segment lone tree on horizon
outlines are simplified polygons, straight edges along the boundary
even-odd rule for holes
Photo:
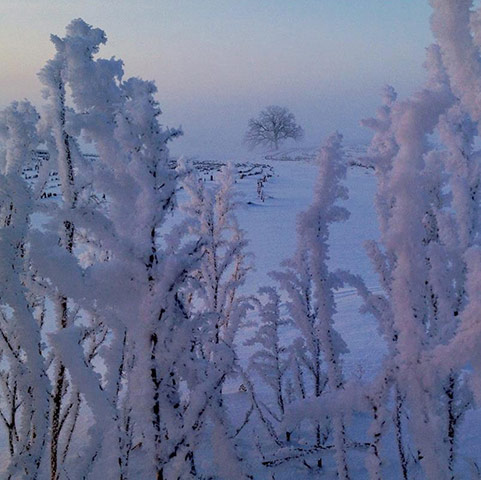
[[[291,138],[297,141],[301,139],[304,133],[302,128],[296,122],[295,117],[287,108],[273,105],[269,106],[262,110],[257,118],[249,119],[248,128],[244,138],[245,142],[251,149],[258,145],[266,145],[273,148],[278,151],[279,143],[286,139]]]

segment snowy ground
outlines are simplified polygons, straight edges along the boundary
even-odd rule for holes
[[[254,254],[253,262],[256,267],[249,273],[243,294],[255,294],[260,287],[274,284],[268,273],[282,268],[282,261],[293,255],[296,245],[296,221],[298,213],[306,209],[312,198],[313,187],[317,177],[317,168],[314,150],[290,151],[255,159],[254,163],[266,162],[273,168],[274,174],[264,185],[265,201],[261,201],[257,194],[257,176],[245,177],[237,180],[236,186],[242,194],[242,206],[238,212],[238,219],[249,240],[248,250]],[[349,189],[349,198],[344,204],[352,214],[347,222],[335,226],[331,232],[331,259],[330,264],[332,269],[347,269],[354,273],[362,274],[368,286],[375,291],[378,285],[363,247],[364,241],[378,238],[377,226],[373,203],[376,182],[372,170],[352,165],[348,170],[346,185]],[[352,289],[344,289],[337,292],[338,310],[336,326],[345,339],[351,352],[344,357],[347,374],[365,379],[374,376],[384,349],[384,345],[376,330],[374,319],[358,314],[360,302]],[[234,424],[240,424],[249,405],[248,395],[237,392],[241,379],[232,379],[227,384],[225,390]],[[245,367],[253,350],[243,345],[244,340],[252,336],[253,328],[246,328],[240,331],[237,341],[241,364]],[[359,147],[348,151],[346,162],[350,163],[363,149]],[[270,393],[258,382],[255,389],[265,398]],[[286,331],[284,340],[288,343],[294,332]],[[257,471],[255,478],[263,478],[266,472]],[[361,457],[358,471],[360,476],[364,468]],[[300,478],[307,472],[303,469],[295,474]],[[204,176],[209,183],[210,173]],[[327,463],[323,472],[330,470]],[[244,448],[253,448],[247,444]]]
[[[282,261],[293,255],[296,244],[296,217],[310,204],[317,171],[314,149],[285,151],[267,156],[261,155],[251,158],[238,160],[239,170],[250,174],[240,175],[235,184],[242,195],[242,205],[238,212],[238,219],[249,240],[248,250],[254,254],[253,263],[256,267],[249,273],[243,294],[255,294],[260,287],[274,284],[268,273],[282,268]],[[376,186],[376,179],[371,169],[354,165],[363,152],[362,145],[347,150],[346,161],[350,166],[345,184],[349,190],[349,198],[343,205],[352,213],[348,221],[334,226],[331,230],[330,243],[330,265],[332,270],[340,268],[362,275],[368,287],[375,292],[380,287],[363,247],[364,241],[378,238],[378,231],[373,202]],[[348,345],[349,353],[344,356],[346,376],[367,380],[373,377],[377,370],[384,352],[384,344],[377,332],[376,322],[368,316],[359,314],[360,301],[352,289],[342,289],[336,293],[337,307],[336,326]],[[477,411],[468,413],[462,429],[463,453],[465,459],[466,475],[458,478],[468,478],[469,458],[480,460],[479,443],[479,433],[481,425],[481,413]],[[235,425],[240,425],[249,406],[249,396],[238,391],[241,380],[235,377],[226,384],[225,395]],[[244,328],[236,340],[241,363],[245,368],[253,348],[244,346],[244,341],[252,335],[253,328]],[[355,480],[366,478],[363,456],[352,452],[350,459]],[[201,173],[206,182],[215,181],[218,166],[198,159]],[[400,473],[388,466],[393,454],[389,452],[386,457],[387,479],[397,479]],[[305,468],[299,471],[292,470],[286,478],[316,478],[308,475]],[[268,177],[264,185],[264,202],[259,197],[257,191],[257,181],[264,176]],[[52,176],[50,191],[54,194],[58,188],[57,177]],[[329,478],[329,458],[323,471],[323,478]],[[255,472],[255,480],[263,480],[265,473]],[[243,435],[244,448],[255,448],[247,442]],[[365,428],[365,420],[360,418],[357,424]],[[200,453],[206,463],[210,461],[207,451],[205,456]],[[286,343],[294,332],[286,331]],[[262,385],[255,385],[259,392],[263,391]],[[178,201],[184,200],[181,192]]]
[[[246,178],[237,182],[239,190],[243,195],[243,206],[237,214],[242,228],[246,231],[249,242],[248,250],[254,253],[253,262],[256,268],[249,274],[244,293],[255,294],[260,286],[273,285],[273,281],[269,276],[269,272],[282,268],[281,263],[293,254],[296,246],[296,217],[311,203],[313,188],[317,175],[317,166],[314,158],[299,154],[294,156],[291,151],[289,157],[297,160],[286,160],[287,154],[277,154],[284,160],[278,161],[270,159],[266,161],[274,168],[274,174],[265,185],[266,200],[262,203],[257,196],[255,178]],[[349,190],[349,198],[344,205],[351,213],[349,220],[334,226],[331,231],[331,256],[330,265],[333,270],[340,268],[349,270],[353,273],[362,274],[368,286],[373,290],[378,289],[378,283],[363,247],[364,241],[378,238],[377,224],[373,203],[376,181],[372,170],[352,165],[348,170],[346,185]],[[359,315],[358,310],[360,303],[352,289],[345,289],[337,292],[338,310],[337,320],[339,331],[346,336],[351,352],[346,361],[346,368],[354,374],[371,376],[383,351],[383,346],[376,331],[376,324],[368,317]]]
[[[246,282],[245,293],[254,294],[259,287],[273,284],[268,272],[282,268],[281,262],[293,254],[296,244],[296,216],[311,203],[313,187],[318,174],[313,151],[296,152],[292,151],[263,159],[274,168],[274,174],[265,185],[266,200],[262,203],[256,195],[256,177],[239,180],[237,184],[244,197],[243,206],[238,213],[239,221],[249,240],[249,250],[254,253],[255,270],[251,272]],[[362,275],[368,287],[373,291],[379,290],[379,285],[363,247],[364,241],[379,238],[374,202],[376,179],[372,169],[351,165],[345,183],[349,190],[349,198],[344,205],[352,214],[347,222],[335,225],[331,230],[330,242],[331,248],[330,265],[333,270],[339,268]],[[377,331],[376,322],[370,317],[359,313],[360,301],[352,289],[343,289],[336,293],[337,307],[336,326],[348,345],[349,353],[344,358],[346,376],[368,380],[376,373],[385,350],[384,344]],[[471,459],[480,460],[479,444],[481,421],[481,411],[470,411],[467,415],[461,430],[463,457],[461,478],[469,478]],[[231,411],[237,422],[241,422],[248,405],[246,394],[238,393],[238,380],[234,379],[227,385],[226,393],[230,395]],[[349,455],[355,480],[367,478],[363,456],[354,452]],[[394,451],[385,452],[385,469],[386,479],[400,478]],[[241,363],[245,366],[252,351],[243,345],[243,341],[252,334],[252,330],[244,329],[237,340]],[[356,157],[363,152],[362,146],[348,150],[346,161],[354,165]],[[317,478],[309,475],[304,471],[291,471],[286,478]],[[323,478],[328,478],[329,464],[323,470]],[[364,420],[360,419],[358,425],[367,428]],[[259,391],[263,390],[262,385],[258,385]]]

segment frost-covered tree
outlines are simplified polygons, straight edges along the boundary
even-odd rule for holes
[[[333,292],[343,284],[328,267],[329,253],[329,224],[347,219],[348,211],[338,205],[338,201],[347,198],[347,190],[339,184],[347,171],[342,159],[341,135],[336,133],[328,138],[319,156],[319,176],[315,187],[313,204],[298,219],[298,242],[296,255],[285,263],[285,271],[272,273],[273,277],[278,281],[282,292],[286,295],[289,320],[299,332],[299,338],[292,346],[295,365],[293,374],[297,377],[297,398],[304,401],[290,405],[288,417],[283,426],[290,432],[302,418],[309,418],[314,427],[312,449],[306,449],[305,456],[333,448],[339,478],[350,479],[347,457],[348,444],[344,417],[349,411],[349,403],[341,404],[329,416],[313,418],[305,408],[311,401],[320,401],[323,397],[337,396],[344,388],[345,381],[342,366],[342,354],[346,352],[346,345],[335,328],[333,315],[337,312]],[[270,367],[271,373],[280,366],[274,364]],[[286,461],[291,458],[299,458],[299,452],[293,457],[285,457]],[[277,387],[277,399],[281,398]],[[298,435],[305,442],[300,431]],[[272,363],[269,355],[268,364]],[[274,460],[273,465],[280,463]],[[276,352],[271,345],[270,350]],[[323,466],[320,459],[318,465]],[[269,368],[266,361],[265,369]]]
[[[352,478],[350,448],[364,453],[368,478],[380,480],[393,472],[399,478],[455,479],[462,461],[459,432],[467,410],[478,406],[481,398],[479,305],[481,296],[480,209],[481,153],[477,147],[481,114],[480,9],[474,9],[472,0],[431,0],[436,44],[427,49],[428,80],[422,89],[403,101],[387,86],[375,118],[362,121],[375,132],[368,154],[379,184],[375,199],[381,237],[366,246],[384,292],[372,294],[359,276],[329,269],[329,226],[348,217],[348,212],[337,203],[348,195],[341,182],[345,175],[340,134],[331,135],[318,158],[320,170],[312,205],[299,217],[297,251],[274,276],[280,289],[265,287],[249,302],[241,294],[248,269],[245,235],[237,223],[234,173],[232,167],[223,170],[216,185],[201,183],[191,171],[170,169],[167,143],[181,133],[161,125],[155,84],[136,78],[125,79],[121,60],[97,58],[106,34],[78,19],[69,23],[65,37],[52,36],[56,52],[40,73],[46,104],[41,118],[28,102],[15,102],[0,114],[0,417],[8,447],[5,478],[82,478],[129,479],[253,478],[242,445],[244,432],[252,433],[268,475],[291,475],[293,468],[308,468],[311,475],[333,461],[339,478]],[[376,318],[387,348],[375,378],[360,384],[346,376],[342,360],[347,348],[335,327],[335,291],[349,282],[364,300],[363,310]],[[302,131],[286,108],[270,107],[250,123],[246,141],[277,146],[284,138],[298,138]],[[30,189],[21,172],[40,143],[49,153],[41,168],[43,180],[51,168],[59,171],[61,196],[45,205],[37,202],[44,180]],[[223,391],[228,379],[243,378],[251,404],[243,423],[234,427]],[[240,369],[234,340],[248,309],[253,307],[259,328],[247,345],[256,348],[247,373]],[[189,199],[183,207],[181,223],[166,219],[176,206],[179,174]],[[98,156],[88,162],[78,146],[89,141]],[[386,451],[396,451],[399,465],[387,467]],[[290,344],[282,337],[288,328],[296,337]]]
[[[62,219],[59,230],[60,242],[69,253],[73,253],[75,238],[75,227],[68,212],[77,206],[78,192],[75,186],[74,163],[74,155],[79,155],[78,148],[75,140],[67,131],[67,115],[69,111],[66,104],[66,89],[65,70],[66,54],[63,42],[57,36],[51,36],[57,51],[55,57],[49,61],[39,74],[40,79],[44,86],[44,96],[47,101],[42,122],[42,128],[49,154],[49,162],[57,167],[61,182],[62,198],[63,202],[60,207]],[[50,438],[50,456],[51,478],[55,480],[58,476],[59,446],[62,427],[66,423],[61,420],[63,407],[66,396],[67,382],[65,367],[57,358],[53,360],[55,373],[54,388],[52,395],[52,400]],[[57,289],[54,300],[57,328],[62,329],[67,327],[72,320],[72,310],[67,297],[62,293],[61,289]]]
[[[218,186],[214,189],[208,189],[192,172],[182,184],[190,196],[190,202],[182,207],[190,218],[189,232],[199,238],[202,244],[201,248],[203,259],[195,276],[198,286],[196,293],[200,298],[203,310],[217,315],[218,319],[212,323],[211,339],[215,344],[219,343],[222,339],[230,341],[229,324],[233,315],[244,300],[237,295],[237,291],[244,282],[246,274],[249,268],[245,251],[247,244],[244,233],[239,227],[235,212],[239,205],[238,196],[235,189],[235,169],[233,165],[228,165],[222,169],[218,179]]]
[[[72,105],[67,111],[66,138],[82,136],[92,142],[99,156],[92,168],[94,190],[106,194],[106,204],[95,207],[90,203],[67,204],[69,220],[82,235],[82,244],[76,249],[55,248],[54,231],[66,223],[60,214],[51,217],[52,230],[36,233],[32,243],[36,250],[36,269],[79,308],[79,322],[71,322],[50,337],[56,356],[68,373],[70,383],[84,399],[95,420],[89,431],[89,441],[84,443],[80,459],[71,469],[79,479],[89,472],[111,478],[127,478],[131,465],[128,461],[135,446],[139,446],[136,467],[145,478],[163,478],[165,465],[175,457],[184,440],[177,435],[183,423],[179,402],[182,379],[186,374],[184,346],[193,335],[178,295],[179,288],[196,258],[196,245],[164,245],[158,237],[165,217],[174,204],[175,175],[168,167],[167,142],[180,132],[163,128],[158,121],[160,110],[154,96],[156,89],[153,83],[134,78],[124,81],[121,61],[94,58],[101,44],[105,42],[105,33],[75,19],[67,28],[67,36],[53,39],[62,60],[61,78],[71,93]],[[105,373],[89,362],[88,351],[83,341],[88,331],[88,319],[98,319],[107,329],[106,344],[100,351]],[[69,185],[67,176],[61,183]]]
[[[196,320],[198,326],[196,335],[194,369],[188,378],[189,398],[188,411],[196,412],[196,416],[191,416],[195,423],[191,447],[191,455],[195,454],[195,445],[199,445],[201,435],[206,433],[205,426],[213,426],[215,433],[212,438],[213,451],[221,449],[228,458],[214,458],[217,474],[231,478],[248,478],[246,471],[232,435],[233,428],[227,414],[222,396],[222,391],[225,381],[238,371],[234,339],[249,306],[248,301],[237,292],[243,284],[249,267],[248,256],[245,251],[247,243],[244,233],[239,227],[235,213],[239,203],[235,189],[235,170],[233,164],[222,168],[216,186],[206,186],[189,167],[184,165],[180,170],[183,177],[182,185],[190,199],[181,206],[187,218],[182,227],[187,228],[191,236],[199,240],[201,257],[197,266],[190,275],[189,285],[183,292],[184,303],[189,316]]]
[[[181,133],[161,126],[155,84],[135,78],[124,80],[121,61],[95,58],[106,34],[78,19],[69,24],[65,38],[52,37],[57,53],[41,72],[47,103],[40,133],[49,153],[49,168],[59,168],[62,197],[41,211],[44,221],[42,229],[30,229],[28,192],[20,167],[37,144],[33,126],[38,117],[28,104],[17,104],[2,117],[2,142],[6,145],[3,204],[7,227],[5,241],[10,242],[11,223],[23,240],[11,245],[20,267],[9,274],[25,290],[27,312],[19,312],[31,322],[36,322],[32,292],[42,291],[50,306],[45,335],[37,324],[24,346],[16,304],[8,300],[15,282],[8,282],[3,320],[5,347],[2,352],[12,372],[30,367],[30,350],[36,353],[36,384],[29,373],[20,380],[1,370],[7,400],[3,419],[11,438],[12,472],[19,466],[33,478],[40,469],[46,475],[43,448],[49,447],[49,475],[52,480],[71,477],[142,478],[196,478],[194,453],[208,425],[214,432],[213,449],[221,449],[231,460],[218,462],[217,471],[230,478],[248,478],[230,435],[231,428],[223,406],[222,389],[225,380],[237,367],[233,339],[248,305],[237,294],[247,271],[244,249],[246,242],[234,216],[233,173],[226,168],[217,191],[206,194],[202,204],[202,222],[189,224],[190,229],[171,234],[163,228],[166,216],[175,205],[176,173],[169,168],[167,142]],[[78,146],[81,138],[92,143],[99,157],[91,165],[86,162]],[[79,416],[92,418],[86,436],[78,434]],[[75,462],[66,456],[73,441],[79,446]],[[100,203],[91,202],[90,192],[100,192],[106,200]],[[39,285],[30,289],[29,268]],[[22,455],[28,455],[32,465],[16,461]],[[53,393],[49,402],[50,381]],[[28,410],[34,401],[36,410]]]
[[[248,129],[244,138],[245,143],[252,148],[258,145],[265,145],[278,150],[279,144],[287,139],[291,138],[297,141],[301,139],[303,135],[303,130],[296,122],[295,117],[287,108],[273,105],[267,107],[261,112],[258,117],[250,119],[248,123]]]
[[[253,324],[257,327],[254,336],[245,341],[245,346],[253,346],[256,350],[250,358],[247,372],[243,373],[246,390],[250,397],[251,405],[244,422],[254,424],[253,417],[259,425],[253,428],[258,438],[256,443],[258,452],[261,456],[263,465],[270,467],[278,465],[289,464],[289,460],[285,461],[283,455],[277,455],[277,451],[288,446],[291,438],[291,431],[283,432],[283,423],[287,408],[293,397],[289,374],[293,363],[298,366],[282,338],[283,328],[290,324],[281,313],[281,299],[275,287],[264,287],[258,290],[258,297],[253,299],[255,314],[258,320]],[[267,440],[261,440],[256,430],[264,430],[267,435]],[[269,458],[275,452],[275,458]]]
[[[30,188],[22,177],[22,170],[30,161],[39,141],[36,130],[38,115],[33,106],[26,101],[13,104],[0,113],[0,139],[5,148],[1,154],[0,187],[0,257],[1,297],[0,314],[0,347],[1,361],[0,376],[1,396],[0,416],[8,435],[8,448],[10,456],[8,468],[8,478],[39,478],[45,462],[48,435],[50,383],[47,373],[47,364],[43,351],[41,328],[42,322],[31,288],[33,280],[30,268],[30,249],[28,243],[28,234],[34,205]]]
[[[393,415],[402,475],[408,479],[420,465],[426,478],[454,478],[458,429],[465,411],[473,404],[463,364],[471,353],[440,356],[438,352],[455,345],[462,336],[462,313],[475,298],[467,293],[473,286],[472,276],[476,270],[476,261],[471,266],[466,262],[477,243],[479,207],[478,191],[479,175],[479,157],[472,151],[476,125],[469,112],[473,105],[466,106],[451,93],[456,87],[456,80],[450,71],[447,52],[469,29],[467,22],[463,26],[458,23],[456,34],[443,26],[445,45],[429,47],[427,64],[429,77],[425,88],[409,99],[384,108],[376,121],[366,122],[377,131],[372,146],[380,152],[375,163],[380,186],[376,200],[380,219],[382,245],[370,243],[368,250],[385,292],[385,296],[365,295],[367,309],[378,318],[390,352],[379,380],[376,407],[382,418],[386,418],[386,385],[390,384],[394,392],[394,408]],[[445,7],[435,5],[434,22],[450,9],[467,18],[467,5],[446,3]],[[434,150],[428,141],[428,135],[437,130],[443,147]],[[387,155],[383,156],[379,144],[380,139],[386,139],[382,144]],[[380,478],[383,473],[373,471],[373,478]],[[413,453],[414,462],[409,461],[408,451]]]
[[[260,349],[253,354],[250,359],[250,369],[254,370],[260,377],[265,385],[267,385],[274,393],[276,408],[276,414],[271,414],[276,420],[281,420],[284,415],[287,400],[286,397],[286,384],[285,374],[288,368],[287,348],[282,343],[281,337],[282,335],[281,328],[286,325],[286,321],[282,318],[281,311],[281,300],[279,295],[275,288],[271,287],[264,287],[259,290],[260,297],[265,297],[265,302],[261,299],[257,299],[257,310],[259,317],[260,323],[254,337],[246,341],[246,345],[253,346],[259,345]]]

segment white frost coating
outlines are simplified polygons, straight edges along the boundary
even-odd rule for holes
[[[99,376],[85,360],[82,344],[82,337],[84,333],[80,327],[71,326],[50,335],[51,342],[61,361],[68,369],[75,387],[83,394],[93,414],[94,420],[93,426],[89,430],[90,439],[97,447],[96,453],[107,466],[102,473],[104,479],[118,479],[118,472],[110,467],[118,461],[118,453],[111,447],[118,442],[116,427],[118,413],[109,401],[107,396],[101,385]]]
[[[373,130],[374,134],[368,150],[368,160],[369,164],[374,166],[378,181],[378,189],[376,195],[376,205],[381,232],[385,230],[388,221],[390,216],[390,210],[393,200],[387,191],[388,186],[387,181],[389,173],[392,167],[392,160],[397,152],[398,148],[392,129],[392,118],[391,113],[397,98],[397,94],[394,88],[390,85],[386,85],[383,90],[382,98],[383,104],[376,110],[376,118],[363,119],[360,124]]]
[[[381,239],[366,246],[384,293],[371,293],[361,277],[329,269],[329,227],[349,215],[337,202],[346,198],[340,134],[330,136],[319,157],[319,176],[311,206],[298,218],[298,248],[283,270],[273,275],[281,288],[263,287],[257,299],[240,297],[248,269],[245,236],[236,219],[235,167],[224,168],[215,184],[200,182],[187,165],[172,171],[166,143],[181,132],[162,127],[155,85],[137,78],[125,79],[121,61],[96,57],[107,36],[79,19],[72,21],[64,38],[52,36],[56,54],[40,73],[47,104],[37,133],[38,114],[28,102],[14,103],[0,114],[0,421],[7,434],[10,478],[142,478],[251,478],[258,475],[288,477],[302,467],[308,475],[327,474],[335,461],[338,478],[353,478],[358,472],[353,460],[363,455],[369,478],[380,480],[395,472],[402,478],[452,479],[464,475],[459,434],[465,412],[481,403],[481,331],[479,319],[481,288],[480,217],[480,154],[476,146],[481,109],[480,84],[481,9],[473,13],[471,1],[434,0],[433,30],[439,43],[427,49],[428,79],[425,88],[406,100],[398,100],[393,87],[386,87],[376,117],[362,122],[375,132],[368,156],[379,180],[376,199]],[[363,309],[377,320],[388,349],[376,377],[361,384],[347,377],[342,366],[346,346],[335,327],[335,291],[347,283],[364,299]],[[63,194],[45,208],[36,205],[20,173],[41,141],[48,149],[51,167],[58,168]],[[246,345],[256,348],[249,372],[241,371],[235,339],[250,308],[260,320],[256,334]],[[190,200],[182,208],[182,221],[171,229],[166,218],[175,205],[179,179]],[[93,163],[80,153],[79,138],[90,140],[99,156]],[[244,423],[232,421],[231,405],[247,404]],[[225,395],[240,376],[245,388],[239,394]],[[32,228],[31,218],[40,212],[45,219],[41,229]],[[94,422],[82,440],[80,424],[88,418]],[[47,169],[35,192],[41,194]],[[244,443],[256,438],[256,449]]]
[[[287,268],[285,272],[276,272],[271,275],[279,282],[281,288],[287,295],[288,301],[287,305],[292,322],[299,331],[302,341],[294,343],[295,355],[300,361],[312,377],[313,386],[312,397],[321,398],[324,393],[324,387],[329,393],[344,389],[344,378],[342,370],[341,356],[346,350],[346,345],[335,328],[333,319],[336,309],[333,291],[342,285],[341,280],[328,269],[329,250],[328,241],[330,224],[348,219],[349,214],[347,210],[337,205],[338,200],[347,199],[347,189],[340,184],[346,173],[346,168],[342,160],[341,134],[335,133],[328,138],[319,155],[319,175],[314,190],[314,197],[311,206],[299,216],[297,228],[298,234],[298,244],[295,256],[285,264]],[[350,479],[347,461],[347,442],[344,421],[344,415],[349,412],[351,406],[347,403],[339,405],[339,409],[331,418],[332,437],[335,450],[338,478]],[[316,446],[321,448],[321,427],[319,423],[316,427]]]
[[[444,64],[448,73],[454,93],[460,97],[464,109],[472,115],[474,121],[478,122],[481,118],[481,86],[479,80],[481,76],[481,58],[477,47],[474,42],[470,27],[470,17],[473,0],[430,0],[433,10],[431,21],[432,30],[441,49]],[[473,23],[475,27],[479,24],[475,22]]]
[[[100,319],[107,329],[108,349],[102,350],[106,376],[91,375],[89,382],[82,382],[84,360],[77,358],[75,363],[70,363],[69,373],[93,410],[96,401],[111,404],[117,413],[97,417],[95,442],[104,435],[112,439],[97,456],[92,448],[92,467],[98,476],[102,470],[127,475],[127,460],[133,440],[142,440],[145,478],[158,476],[177,448],[175,441],[184,441],[176,434],[182,419],[178,405],[182,359],[191,327],[184,326],[182,308],[177,297],[178,290],[196,257],[190,244],[174,252],[160,244],[157,233],[174,202],[175,182],[174,173],[169,169],[166,142],[181,132],[162,128],[158,120],[160,110],[154,98],[156,88],[153,83],[134,78],[123,81],[122,63],[117,60],[95,59],[95,55],[106,40],[105,33],[78,19],[71,22],[64,38],[52,37],[57,53],[41,73],[50,104],[45,123],[53,133],[50,140],[52,159],[57,154],[66,207],[70,209],[66,218],[75,226],[77,238],[96,251],[83,268],[77,265],[75,256],[70,260],[57,248],[49,258],[37,257],[37,265],[56,287],[61,289],[73,302]],[[79,134],[91,140],[99,156],[93,167],[94,190],[107,199],[98,205],[77,202],[82,184],[72,175],[83,161],[76,147]],[[39,252],[52,242],[47,233],[37,232],[35,242]],[[60,356],[69,337],[59,334],[54,344]],[[65,107],[65,88],[72,94],[73,108]],[[121,421],[121,411],[127,412],[130,432]],[[61,264],[70,268],[58,270]],[[73,281],[68,282],[69,270]],[[90,384],[89,391],[81,391]],[[96,400],[94,392],[101,396]]]
[[[408,402],[412,420],[410,424],[416,445],[423,457],[422,464],[429,478],[447,478],[446,468],[439,453],[443,448],[442,437],[437,420],[432,415],[433,408],[431,395],[426,395],[424,383],[431,372],[422,363],[423,344],[427,341],[423,323],[426,313],[425,299],[428,294],[425,279],[426,275],[425,232],[423,222],[425,214],[430,208],[427,197],[424,192],[425,187],[422,174],[424,166],[424,154],[427,148],[426,135],[432,132],[436,125],[439,117],[451,103],[450,90],[442,85],[435,85],[433,89],[426,89],[416,94],[413,98],[397,104],[393,114],[393,129],[399,150],[394,159],[389,184],[390,193],[395,199],[388,228],[385,234],[385,246],[393,253],[396,262],[392,272],[391,301],[394,322],[393,326],[397,334],[395,361],[398,371],[397,376],[398,382]]]
[[[190,447],[194,455],[201,441],[201,435],[205,433],[205,426],[214,423],[213,448],[218,469],[225,478],[247,478],[234,440],[229,438],[231,428],[224,406],[222,391],[226,378],[237,370],[237,358],[234,347],[235,336],[249,306],[246,300],[238,294],[238,289],[243,285],[249,267],[245,250],[247,243],[243,232],[239,227],[235,213],[238,203],[234,188],[235,167],[231,164],[223,167],[217,179],[217,184],[209,189],[188,165],[181,164],[178,170],[183,179],[181,184],[190,197],[181,207],[187,216],[183,226],[197,241],[200,257],[183,294],[188,315],[198,326],[198,332],[194,334],[197,345],[193,353],[192,371],[184,373],[189,389],[189,401],[185,407],[186,411],[184,429],[187,433]],[[191,423],[200,425],[191,434],[187,432]],[[224,459],[218,452],[220,448],[217,442],[222,443],[222,450],[228,456]]]
[[[470,56],[470,34],[466,32],[470,2],[434,2],[433,25],[440,44],[429,47],[427,65],[429,76],[426,88],[405,101],[395,103],[384,122],[394,139],[397,150],[392,149],[386,161],[392,166],[387,170],[378,168],[381,188],[376,199],[381,217],[381,247],[371,242],[369,251],[385,291],[385,297],[378,300],[356,287],[366,301],[366,309],[379,319],[389,347],[390,358],[386,359],[383,372],[378,381],[379,395],[375,394],[376,416],[386,400],[385,385],[393,384],[395,405],[394,417],[401,468],[405,479],[412,468],[406,456],[406,443],[417,451],[418,460],[428,479],[453,478],[457,428],[466,408],[470,406],[462,372],[468,357],[473,355],[479,337],[471,330],[472,342],[464,355],[455,354],[454,345],[462,338],[459,316],[465,305],[468,311],[474,297],[467,294],[471,270],[466,253],[479,239],[479,160],[473,150],[476,121],[476,96],[469,85],[468,73],[475,75],[478,59]],[[446,150],[432,150],[427,138],[437,127]],[[374,148],[378,145],[380,128],[377,122],[371,121],[368,126],[375,127]],[[467,62],[461,73],[453,52]],[[369,472],[378,479],[381,471],[373,464]],[[372,426],[372,432],[383,432],[377,419]],[[401,429],[407,425],[411,435],[409,441]],[[459,82],[464,82],[465,91],[461,93]],[[462,96],[460,103],[451,92]],[[451,352],[441,359],[441,352]],[[467,47],[460,53],[461,43]]]
[[[41,333],[35,314],[32,296],[28,289],[31,285],[32,276],[29,270],[30,259],[27,242],[27,237],[33,205],[29,188],[21,175],[23,167],[31,161],[33,150],[39,145],[36,130],[38,115],[32,105],[25,101],[13,104],[0,113],[0,139],[5,146],[5,158],[0,177],[0,280],[0,297],[2,301],[0,350],[6,369],[1,372],[2,389],[7,388],[7,406],[2,402],[2,409],[12,407],[13,420],[17,425],[10,439],[10,461],[8,469],[13,478],[22,478],[26,474],[29,478],[36,479],[42,466],[48,432],[50,384],[46,371],[46,363],[41,352]]]

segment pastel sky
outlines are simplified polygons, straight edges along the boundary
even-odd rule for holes
[[[266,105],[277,104],[289,107],[306,131],[305,145],[315,145],[331,131],[338,129],[344,133],[348,143],[370,138],[358,125],[360,118],[372,114],[378,103],[380,88],[387,83],[394,85],[402,95],[410,94],[423,80],[424,48],[432,41],[429,26],[430,8],[426,0],[0,0],[0,109],[14,99],[28,98],[41,105],[40,85],[35,75],[54,51],[48,39],[51,32],[63,36],[65,25],[73,18],[81,17],[89,23],[106,31],[109,41],[100,54],[106,57],[114,55],[124,61],[126,74],[155,80],[159,89],[158,98],[164,112],[163,121],[172,127],[182,124],[186,136],[174,148],[185,153],[217,156],[236,155],[243,151],[241,142],[248,120]]]

